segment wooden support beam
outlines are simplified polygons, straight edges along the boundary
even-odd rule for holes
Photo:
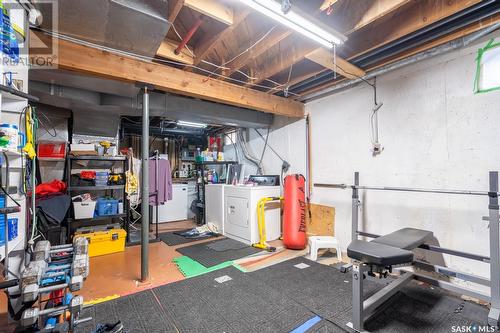
[[[251,9],[246,8],[239,12],[238,12],[234,20],[233,24],[228,26],[219,33],[217,34],[208,34],[195,48],[195,54],[194,65],[199,65],[213,49],[222,41],[229,37],[240,23],[242,23],[251,12]]]
[[[364,76],[366,74],[365,71],[360,68],[349,63],[349,62],[338,56],[336,56],[335,62],[333,53],[327,50],[322,48],[318,48],[304,56],[308,59],[324,67],[332,70],[341,75],[351,79]]]
[[[354,58],[405,36],[456,13],[482,1],[480,0],[456,0],[452,1],[446,0],[420,0],[418,1],[412,1],[410,5],[405,7],[405,10],[400,12],[385,24],[375,26],[371,29],[364,29],[351,34],[349,40],[346,44],[346,48],[349,50],[345,56],[347,60]]]
[[[213,18],[225,24],[229,25],[233,24],[233,9],[226,6],[217,0],[185,0],[185,5],[190,8],[205,15]]]
[[[265,52],[271,47],[275,45],[292,34],[291,30],[281,26],[276,26],[265,38],[252,48],[243,54],[228,65],[230,69],[228,73],[230,75],[239,70],[261,55]],[[250,45],[254,44],[258,40],[254,40]]]
[[[174,22],[181,10],[184,5],[184,0],[169,0],[168,3],[169,14],[168,15],[168,20],[172,25]]]
[[[166,38],[161,44],[156,54],[157,56],[165,58],[182,63],[191,65],[195,62],[193,57],[186,48],[183,48],[177,56],[174,52],[180,42],[173,41]]]
[[[61,69],[73,71],[134,83],[140,82],[150,84],[159,90],[202,99],[256,110],[270,113],[294,117],[304,117],[304,105],[298,102],[257,91],[219,80],[210,78],[171,67],[108,52],[66,41],[53,38],[53,43],[58,44],[58,54],[53,63]],[[39,39],[49,45],[52,37],[43,34],[37,33]]]

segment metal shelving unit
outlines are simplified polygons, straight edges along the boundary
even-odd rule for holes
[[[202,172],[201,173],[201,184],[197,179],[196,185],[197,193],[197,197],[196,208],[197,206],[196,219],[198,224],[204,224],[204,220],[206,215],[205,212],[205,180],[204,182],[205,174],[205,166],[222,166],[233,165],[239,163],[236,161],[205,161],[203,162],[195,162],[195,169],[198,178],[198,171]]]
[[[125,191],[125,185],[89,186],[71,186],[71,170],[76,169],[95,169],[100,167],[88,166],[80,166],[76,168],[73,167],[73,161],[94,161],[109,162],[113,164],[117,162],[122,162],[122,168],[124,173],[127,169],[127,160],[125,156],[69,156],[65,159],[67,163],[66,168],[67,190],[70,195],[74,195],[74,192],[97,192],[101,191],[110,192],[110,196],[115,197],[115,191],[120,191],[123,196],[123,213],[113,215],[101,216],[85,219],[76,219],[71,217],[67,218],[68,226],[67,234],[69,240],[75,226],[85,224],[86,226],[108,224],[115,219],[124,219],[123,226],[127,233],[127,240],[128,242],[129,226],[129,205]]]

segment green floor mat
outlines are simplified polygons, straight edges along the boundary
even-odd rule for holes
[[[244,272],[244,269],[232,261],[227,261],[212,267],[207,268],[198,262],[186,256],[181,256],[173,259],[174,263],[176,264],[178,268],[185,277],[192,277],[197,276],[221,269],[229,266],[233,266],[240,270]]]

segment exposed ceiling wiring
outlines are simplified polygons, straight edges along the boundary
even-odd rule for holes
[[[210,77],[215,74],[218,75],[216,71],[220,69],[227,70],[231,70],[231,68],[226,66],[234,61],[241,56],[253,49],[257,45],[263,41],[277,26],[273,26],[256,41],[246,49],[229,60],[224,62],[221,66],[204,60],[202,62],[217,68],[210,73],[206,76]],[[288,82],[284,84],[279,83],[268,78],[264,80],[271,83],[275,85],[275,87],[267,87],[267,89],[282,90],[278,88],[280,88],[287,85],[290,81],[290,76],[291,72],[290,70]],[[236,72],[244,76],[250,80],[257,80],[259,78],[253,77],[238,69],[234,72]],[[182,38],[174,24],[172,24],[172,27],[179,40],[182,40]],[[185,47],[191,55],[191,56],[195,57],[194,52],[186,45]],[[287,94],[298,96],[300,95],[288,92]],[[221,75],[220,75],[224,77],[228,76]]]
[[[103,51],[114,53],[120,55],[125,55],[129,57],[134,58],[139,60],[151,62],[151,58],[149,57],[134,53],[100,45],[62,34],[48,30],[37,27],[35,29],[40,31],[50,36],[63,40],[72,42],[80,45],[89,47]],[[213,73],[217,76],[228,80],[234,82],[245,85],[247,84],[251,86],[269,90],[281,91],[281,89],[276,88],[253,83],[237,79],[217,73]],[[155,58],[154,60],[161,63],[169,64],[173,65],[184,66],[194,68],[202,72],[208,74],[212,72],[198,66],[187,64],[181,62]],[[301,96],[297,94],[293,95]]]

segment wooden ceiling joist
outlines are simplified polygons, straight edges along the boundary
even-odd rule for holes
[[[194,65],[200,64],[213,49],[215,47],[222,41],[233,33],[234,29],[241,23],[242,23],[251,12],[251,10],[247,8],[237,13],[234,19],[233,24],[228,26],[219,33],[217,34],[209,34],[206,38],[201,41],[199,45],[195,46],[195,54]]]
[[[174,22],[181,10],[184,5],[184,0],[169,0],[168,4],[169,10],[168,20],[172,25]]]
[[[405,10],[400,12],[385,24],[376,26],[371,29],[366,29],[358,31],[350,35],[349,49],[347,59],[348,60],[366,53],[398,39],[454,14],[482,1],[480,0],[456,0],[452,1],[446,0],[420,0],[418,1],[412,1],[410,6],[407,6]]]
[[[342,31],[347,35],[364,27],[374,23],[385,16],[398,9],[411,0],[374,0],[369,8],[361,15],[354,13],[352,17],[347,17],[342,26]],[[337,56],[337,67],[334,66],[333,55],[324,48],[318,48],[305,55],[306,58],[328,69],[332,70],[339,74],[348,78],[354,78],[357,76],[362,76],[366,73],[361,69],[353,65],[341,57]],[[320,71],[314,71],[292,79],[288,85],[292,85],[319,74]],[[334,5],[338,0],[325,0],[320,8],[323,11]],[[272,89],[267,92],[276,92]]]
[[[500,22],[500,14],[496,14],[469,25],[464,28],[441,37],[423,45],[414,48],[396,55],[384,61],[374,65],[367,69],[368,72],[406,58],[421,52],[424,52],[432,48],[440,46],[457,39],[468,35],[489,27]],[[313,88],[301,92],[301,95],[304,96],[315,93],[336,85],[342,81],[337,81],[335,82],[329,82]]]
[[[259,84],[265,80],[272,77],[277,74],[289,68],[294,64],[304,59],[306,56],[308,54],[317,48],[317,45],[312,45],[308,43],[293,43],[290,48],[283,50],[278,56],[271,59],[266,63],[265,67],[257,71],[256,75],[257,79],[252,81],[247,84],[248,87],[252,84]]]
[[[345,34],[347,35],[364,27],[386,16],[407,4],[412,0],[376,0],[361,16],[358,20],[353,20],[343,29]]]
[[[265,52],[271,47],[275,45],[292,34],[292,31],[281,26],[276,26],[265,38],[253,47],[239,57],[235,59],[232,63],[228,65],[230,69],[227,74],[230,75],[247,65],[253,60],[261,55]],[[254,40],[250,45],[258,41]]]
[[[185,0],[185,5],[190,8],[196,11],[205,15],[213,18],[218,21],[228,25],[233,25],[233,12],[232,8],[226,6],[219,1],[215,0]]]
[[[349,63],[349,62],[338,56],[334,57],[333,53],[323,48],[319,48],[307,54],[306,58],[326,68],[330,69],[343,76],[352,79],[363,76],[366,74],[364,70],[360,69],[360,68]]]
[[[178,94],[270,113],[294,117],[304,117],[304,105],[298,102],[246,88],[237,85],[196,74],[172,67],[133,58],[108,52],[66,41],[57,39],[49,40],[53,37],[37,33],[37,37],[48,45],[57,44],[58,50],[58,56],[54,58],[54,63],[58,68],[73,71],[134,83],[142,82],[153,85],[156,89]]]

